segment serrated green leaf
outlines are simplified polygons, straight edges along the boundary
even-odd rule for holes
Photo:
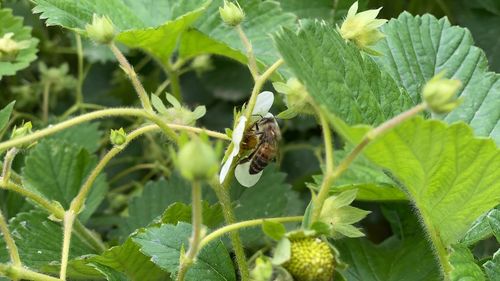
[[[113,247],[107,250],[99,256],[95,256],[89,259],[93,263],[97,263],[111,268],[117,271],[125,273],[131,280],[158,281],[163,280],[169,280],[169,274],[160,269],[151,261],[149,257],[141,253],[139,246],[133,242],[130,236],[122,245]],[[143,229],[138,232],[144,231]]]
[[[41,141],[35,148],[31,150],[25,161],[25,165],[22,171],[23,181],[24,186],[29,189],[39,193],[48,199],[60,202],[65,209],[69,208],[70,203],[77,194],[91,171],[97,163],[97,159],[93,156],[83,147],[75,144],[71,144],[57,139]],[[79,216],[80,220],[84,222],[89,218],[103,200],[108,188],[105,176],[106,175],[102,174],[97,177],[87,198],[84,209]]]
[[[500,241],[500,205],[496,208],[483,215],[474,222],[463,238],[460,243],[464,245],[469,246],[473,245],[479,241],[485,239],[494,235],[497,237],[497,241]]]
[[[278,222],[269,221],[265,221],[262,225],[262,229],[265,234],[269,237],[277,241],[278,241],[285,235],[286,231],[286,229],[284,225]]]
[[[409,196],[426,222],[431,224],[435,228],[445,245],[450,245],[459,241],[465,234],[471,225],[478,217],[497,205],[500,197],[500,183],[497,179],[500,172],[500,152],[491,139],[475,138],[472,134],[470,127],[463,123],[458,123],[448,126],[441,121],[433,120],[425,120],[418,117],[407,121],[380,137],[365,149],[364,154],[374,163],[389,171],[401,182]],[[367,128],[353,127],[351,134],[347,137],[350,141],[359,142],[362,131],[366,132]],[[342,127],[342,132],[350,133]]]
[[[381,29],[386,36],[375,48],[384,55],[374,59],[384,67],[399,84],[409,92],[415,102],[420,102],[420,92],[425,82],[441,71],[446,71],[446,76],[462,81],[463,86],[459,94],[463,99],[463,103],[457,108],[446,116],[444,120],[451,123],[459,120],[469,123],[477,135],[484,136],[490,136],[500,145],[500,74],[489,72],[487,59],[482,50],[474,46],[472,36],[467,29],[451,25],[446,18],[438,19],[431,15],[413,16],[405,12],[396,19],[392,19]]]
[[[454,281],[467,280],[484,281],[486,280],[484,274],[481,269],[476,263],[472,254],[468,248],[464,246],[454,245],[449,259],[452,266],[452,270],[450,274],[450,280]]]
[[[103,134],[103,132],[99,130],[100,123],[96,122],[80,125],[69,128],[47,138],[48,139],[54,139],[64,141],[82,146],[90,152],[95,153],[98,149],[100,145],[100,141]]]
[[[16,101],[12,101],[2,109],[0,111],[0,131],[2,131],[7,125],[11,115],[15,102]]]
[[[128,211],[128,217],[122,221],[119,226],[119,233],[124,237],[126,237],[135,230],[139,228],[144,227],[151,223],[155,218],[160,217],[171,204],[178,202],[190,204],[191,200],[191,185],[178,174],[173,174],[168,180],[162,179],[152,182],[148,182],[145,187],[141,196],[132,198],[130,201]],[[203,188],[203,199],[211,203],[215,201],[212,194],[208,192],[207,188]]]
[[[494,254],[492,259],[483,264],[483,268],[484,268],[487,275],[490,280],[491,281],[499,281],[500,279],[500,249]]]
[[[280,265],[290,260],[291,256],[291,244],[290,240],[286,238],[282,238],[277,244],[274,251],[273,255],[272,262],[275,265]]]
[[[150,228],[133,238],[134,242],[138,243],[141,247],[141,251],[150,257],[152,261],[160,267],[172,273],[178,272],[180,252],[182,247],[187,248],[189,244],[188,239],[191,235],[192,229],[191,225],[181,222],[175,226],[173,225],[164,225],[158,228]],[[210,243],[201,249],[196,261],[188,270],[185,280],[225,280],[236,280],[234,268],[229,254],[220,240]]]
[[[180,49],[180,56],[184,58],[190,58],[202,54],[211,53],[230,57],[243,63],[247,63],[246,50],[237,33],[233,27],[228,26],[221,20],[218,9],[223,5],[223,0],[214,0],[207,10],[204,16],[201,17],[195,26],[197,28],[188,31],[182,37]],[[278,52],[273,48],[272,41],[269,34],[279,30],[280,26],[293,26],[295,19],[295,15],[288,13],[284,13],[277,2],[271,1],[248,0],[239,2],[246,15],[245,19],[241,25],[253,46],[253,50],[257,59],[265,65],[270,65],[279,59]]]
[[[61,224],[55,222],[48,219],[48,214],[37,211],[32,211],[27,213],[21,213],[11,220],[9,227],[19,249],[21,259],[25,265],[43,272],[50,273],[58,273],[61,259],[61,252],[63,236],[63,230]],[[80,239],[78,236],[74,235],[71,240],[69,258],[70,256],[70,262],[68,270],[68,276],[73,277],[80,277],[84,276],[97,278],[102,276],[97,272],[93,268],[86,266],[82,262],[75,259],[88,254],[95,254],[91,247]]]
[[[96,263],[89,263],[88,265],[94,268],[106,277],[106,280],[111,281],[126,281],[128,280],[126,276],[122,273],[121,273],[110,267]]]
[[[341,271],[342,275],[348,280],[377,281],[381,280],[388,281],[438,281],[442,280],[432,252],[429,248],[426,240],[421,238],[413,238],[401,241],[392,236],[379,245],[375,245],[364,239],[345,239],[338,241],[335,245],[340,252],[340,257],[342,261],[350,265],[346,269]]]
[[[192,216],[192,206],[179,202],[175,202],[166,209],[162,215],[160,220],[162,224],[176,224],[179,222],[185,222],[190,223]],[[218,226],[222,223],[224,219],[221,207],[219,204],[216,204],[211,206],[206,202],[202,202],[202,212],[203,216],[202,221],[204,225],[210,228],[214,228]]]
[[[288,29],[283,29],[275,38],[277,46],[285,61],[295,75],[306,87],[309,93],[315,101],[350,124],[363,123],[378,124],[401,112],[406,109],[410,108],[413,103],[407,92],[401,91],[393,79],[387,74],[379,69],[376,63],[369,57],[362,55],[356,46],[345,41],[339,34],[334,26],[318,21],[301,21],[301,26],[298,32]]]
[[[155,1],[154,5],[145,0],[141,1],[114,0],[108,1],[88,0],[76,2],[69,0],[36,0],[33,13],[41,13],[40,17],[47,20],[47,25],[58,25],[81,32],[85,29],[85,24],[92,22],[92,14],[107,15],[118,30],[116,39],[129,47],[140,48],[150,53],[165,64],[175,48],[180,35],[202,14],[209,1],[201,0],[178,1],[172,0]]]
[[[21,49],[13,61],[0,61],[0,81],[3,75],[13,75],[18,71],[28,67],[30,63],[34,61],[37,57],[37,47],[39,40],[31,36],[31,28],[23,26],[23,18],[13,16],[11,9],[0,9],[0,39],[7,33],[15,33],[11,39],[17,42],[25,41],[29,41],[29,48]]]

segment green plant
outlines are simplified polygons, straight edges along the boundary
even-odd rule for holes
[[[36,0],[4,2],[0,8],[0,80],[4,105],[0,112],[0,150],[3,156],[0,184],[0,275],[13,280],[347,280],[497,280],[500,275],[500,76],[488,68],[486,55],[471,39],[475,33],[427,13],[418,17],[402,10],[418,13],[428,11],[474,28],[476,10],[500,16],[500,7],[492,0],[473,6],[461,1],[424,1],[404,7],[397,1],[273,1],[171,0],[151,1]],[[15,14],[23,14],[31,29]],[[495,53],[487,53],[496,68]],[[379,12],[394,19],[380,19]],[[38,66],[29,65],[38,58]],[[379,10],[380,2],[388,9]]]

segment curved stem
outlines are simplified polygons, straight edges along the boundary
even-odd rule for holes
[[[177,278],[175,279],[178,281],[183,281],[187,272],[187,271],[196,258],[200,249],[200,241],[202,237],[202,197],[201,193],[202,193],[200,182],[196,181],[192,185],[192,234],[190,240],[190,245],[188,250],[182,258]]]
[[[18,249],[12,236],[8,228],[8,225],[1,211],[0,212],[0,230],[6,243],[6,247],[10,256],[11,261],[14,266],[22,266],[22,265],[19,254]]]
[[[2,170],[2,176],[3,184],[5,184],[9,181],[11,172],[12,163],[15,157],[18,152],[18,148],[14,147],[8,150],[4,158],[4,160]]]
[[[215,191],[222,208],[225,221],[227,225],[235,224],[237,222],[234,213],[233,209],[231,205],[231,200],[230,196],[229,189],[230,176],[228,175],[223,185],[215,185],[214,188]],[[237,230],[230,232],[230,239],[232,244],[241,278],[242,281],[246,281],[249,280],[249,270],[245,254],[239,233]],[[230,170],[234,170],[233,166]]]
[[[248,67],[255,81],[257,80],[259,76],[259,72],[257,62],[253,51],[253,47],[250,41],[243,30],[241,26],[242,25],[238,25],[235,27],[241,40],[247,51],[248,65]]]
[[[303,218],[303,216],[293,216],[291,217],[265,218],[243,221],[225,226],[218,229],[212,232],[206,236],[202,239],[200,245],[200,249],[205,246],[213,240],[222,236],[226,234],[242,228],[252,227],[260,225],[267,221],[284,223],[289,222],[300,222]]]
[[[328,198],[329,192],[332,182],[343,174],[357,157],[364,149],[368,144],[379,136],[388,131],[396,126],[426,109],[427,107],[425,103],[421,103],[398,115],[383,123],[377,127],[367,132],[363,138],[355,147],[332,171],[325,173],[324,178],[317,197],[314,202],[316,206],[314,206],[313,216],[311,221],[313,222],[319,218],[324,201]],[[328,126],[323,121],[327,121],[323,113],[319,112],[319,115],[321,119],[322,126]],[[326,135],[325,137],[325,146],[326,144]],[[328,169],[328,161],[326,164]],[[331,157],[333,161],[333,156],[331,156]]]
[[[62,280],[66,280],[66,275],[68,263],[69,255],[70,244],[72,232],[73,225],[75,218],[75,214],[72,210],[68,210],[70,211],[65,212],[64,216],[63,231],[63,244],[61,258],[60,279]]]
[[[143,108],[149,112],[154,112],[152,107],[147,93],[139,79],[134,69],[120,50],[116,46],[113,41],[109,46],[111,50],[117,59],[120,65],[124,71],[131,81],[138,95],[141,102]]]
[[[62,281],[58,278],[57,278],[36,272],[32,271],[21,266],[0,263],[0,275],[2,275],[13,279],[17,278],[25,280],[42,281]]]
[[[125,143],[119,146],[115,146],[104,155],[97,165],[92,171],[86,181],[85,181],[76,197],[73,199],[70,205],[70,210],[77,214],[80,212],[88,194],[90,191],[95,180],[112,158],[113,158],[127,146],[132,140],[141,135],[145,133],[153,131],[157,129],[157,125],[149,125],[137,129],[131,132],[127,135]]]

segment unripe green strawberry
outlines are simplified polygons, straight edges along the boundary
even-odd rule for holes
[[[302,238],[291,241],[291,259],[283,265],[293,276],[298,281],[329,281],[332,279],[334,271],[334,256],[328,244],[317,238],[310,237],[306,238]]]

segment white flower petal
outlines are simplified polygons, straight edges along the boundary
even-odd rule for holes
[[[249,161],[242,164],[237,165],[235,169],[235,176],[239,183],[242,185],[246,187],[250,187],[256,184],[259,180],[262,174],[262,171],[256,174],[252,175],[249,172],[251,161]]]
[[[219,182],[222,184],[224,181],[227,175],[233,161],[235,155],[234,154],[233,155],[234,149],[228,157],[226,161],[223,165],[220,172],[219,177]]]
[[[352,5],[349,9],[347,15],[347,17],[353,17],[356,13],[358,9],[358,3],[356,0],[356,2],[352,4]]]
[[[237,151],[239,151],[239,145],[243,137],[247,121],[247,119],[245,116],[241,116],[238,121],[238,123],[234,129],[233,133],[232,134],[232,141]]]
[[[257,97],[256,103],[252,113],[252,115],[259,115],[263,116],[268,113],[274,101],[274,95],[272,92],[268,91],[263,91],[265,92],[260,93]]]

